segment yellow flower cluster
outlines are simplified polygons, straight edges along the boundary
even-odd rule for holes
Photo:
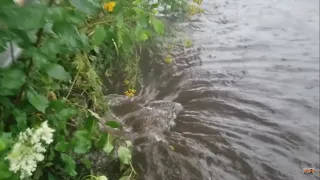
[[[168,64],[170,64],[172,62],[172,58],[169,54],[165,59],[164,61]]]
[[[136,90],[134,89],[127,89],[129,90],[125,92],[125,95],[128,97],[133,97],[136,92]]]
[[[114,10],[115,5],[116,7],[116,2],[110,1],[112,2],[104,3],[103,8],[109,12],[113,12]]]
[[[203,2],[203,0],[193,0],[193,2],[199,4],[200,6]]]

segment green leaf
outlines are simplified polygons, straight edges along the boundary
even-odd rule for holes
[[[81,160],[81,162],[85,165],[88,170],[90,170],[92,166],[91,164],[92,164],[89,158],[87,157],[83,157]]]
[[[105,124],[110,127],[115,128],[113,129],[120,128],[121,127],[120,123],[119,123],[116,121],[107,121]]]
[[[53,161],[55,157],[55,152],[53,147],[51,147],[49,151],[50,151],[49,156],[48,154],[48,159],[49,161]]]
[[[12,89],[18,89],[25,83],[26,79],[26,77],[24,73],[21,69],[13,68],[8,68],[10,69],[0,70],[3,72],[0,72],[0,86],[1,88]]]
[[[48,75],[53,78],[58,80],[65,81],[69,81],[71,78],[69,73],[65,71],[64,67],[58,64],[55,64],[49,63],[44,67],[46,68],[44,68]]]
[[[12,176],[12,174],[9,170],[8,165],[4,164],[6,163],[0,162],[0,179],[7,179]]]
[[[109,179],[105,176],[100,176],[95,179],[97,180],[107,180]]]
[[[27,98],[30,103],[38,110],[41,112],[45,113],[45,111],[48,106],[49,102],[45,96],[38,94],[35,90],[31,89],[30,88],[27,92]]]
[[[152,4],[151,6],[151,10],[152,9],[158,8],[159,4],[157,2],[156,4]]]
[[[27,127],[27,114],[25,112],[21,111],[18,109],[14,109],[12,113],[12,114],[17,122],[17,126],[20,131],[25,130]]]
[[[6,144],[1,138],[0,141],[0,152],[6,149]]]
[[[104,145],[105,146],[108,136],[108,134],[104,133],[100,136],[100,139],[99,140],[96,144],[96,148],[99,149],[103,149]]]
[[[129,165],[131,161],[131,154],[130,150],[126,147],[122,146],[120,146],[118,150],[118,155],[120,159],[120,161],[124,164]]]
[[[59,120],[63,121],[67,121],[68,120],[73,116],[77,114],[79,112],[76,109],[72,108],[65,108],[63,109],[57,113],[56,112],[56,116],[57,116]]]
[[[5,11],[2,12],[6,15],[2,17],[4,22],[8,28],[26,30],[30,30],[37,29],[43,27],[44,24],[47,11],[47,6],[39,4],[32,4],[21,8],[19,7],[15,5],[16,6],[7,6]],[[28,18],[23,18],[23,17],[27,17]]]
[[[160,34],[164,33],[164,26],[163,22],[159,20],[156,18],[152,18],[151,22],[156,32]]]
[[[108,136],[108,137],[106,142],[103,148],[103,151],[107,153],[108,156],[112,151],[114,148],[114,143],[113,145],[114,140],[113,135],[112,137],[109,133]]]
[[[101,26],[96,26],[96,27],[92,36],[92,44],[96,46],[98,46],[104,41],[106,37],[106,33],[105,29]]]
[[[120,180],[130,180],[130,177],[128,176],[124,176],[119,179]]]
[[[148,39],[148,36],[144,29],[145,28],[140,27],[142,26],[137,26],[135,30],[135,33],[137,41],[144,41]]]
[[[70,0],[71,4],[81,11],[86,13],[87,14],[91,14],[89,15],[93,14],[97,12],[97,4],[94,4],[93,1],[85,0]]]
[[[1,97],[0,95],[0,104],[9,109],[12,109],[16,106],[7,98],[5,97]]]
[[[121,29],[122,28],[124,23],[124,19],[122,14],[118,15],[116,18],[117,22],[116,25],[118,29]]]
[[[97,120],[91,116],[92,117],[87,118],[85,122],[85,125],[84,125],[87,130],[91,133],[93,133],[97,128]]]
[[[53,175],[50,173],[48,173],[48,180],[57,180],[57,178]]]
[[[38,180],[43,174],[43,169],[38,167],[34,173],[33,174],[33,178],[34,180]]]
[[[58,142],[55,146],[55,150],[61,152],[67,152],[69,148],[69,143],[68,143],[64,141],[60,142]]]
[[[72,143],[74,147],[74,152],[80,154],[82,154],[88,152],[90,149],[92,144],[90,138],[90,133],[86,130],[79,130],[74,133],[74,136],[72,140]]]
[[[72,177],[77,175],[77,172],[75,171],[76,167],[76,164],[73,158],[70,156],[66,154],[61,153],[63,154],[61,154],[61,159],[64,161],[65,165],[65,169],[67,173],[71,176],[72,176]]]
[[[6,146],[10,147],[11,146],[13,142],[12,133],[2,133],[1,137],[0,137],[2,141],[4,141],[6,145]]]

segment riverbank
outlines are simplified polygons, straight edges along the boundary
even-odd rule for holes
[[[187,8],[187,2],[183,0],[167,0],[152,4],[147,1],[137,0],[132,2],[124,1],[83,1],[73,0],[69,2],[50,0],[46,2],[34,1],[28,4],[19,6],[10,0],[0,1],[0,23],[5,25],[0,34],[1,51],[5,50],[7,43],[14,43],[23,50],[22,56],[9,67],[0,69],[0,156],[2,160],[0,164],[1,179],[24,179],[28,178],[37,179],[108,179],[123,180],[134,179],[138,176],[132,165],[132,143],[120,133],[122,126],[112,119],[102,119],[108,110],[104,96],[109,93],[123,93],[129,98],[136,95],[136,87],[140,75],[139,68],[139,51],[144,44],[165,34],[166,27],[158,15],[173,13],[185,13],[187,9],[194,15],[193,9]]]

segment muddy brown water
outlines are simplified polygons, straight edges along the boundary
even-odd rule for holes
[[[122,120],[135,143],[134,163],[141,179],[148,180],[306,180],[320,179],[317,175],[303,175],[303,168],[320,168],[319,157],[319,0],[205,0],[203,6],[206,14],[196,16],[189,22],[180,24],[193,41],[193,47],[175,55],[173,66],[154,67],[154,69],[142,69],[145,75],[143,81],[144,86],[139,96],[130,100],[123,97],[114,95],[109,103],[118,117]]]

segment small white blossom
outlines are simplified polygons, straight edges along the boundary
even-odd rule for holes
[[[10,153],[6,158],[10,161],[10,166],[9,170],[15,173],[20,172],[20,178],[23,179],[32,175],[32,174],[36,169],[38,162],[43,161],[45,157],[43,154],[46,150],[44,145],[49,145],[53,140],[53,132],[56,131],[48,126],[47,122],[43,122],[40,127],[30,129],[29,127],[26,131],[19,134],[18,141],[14,145]]]

